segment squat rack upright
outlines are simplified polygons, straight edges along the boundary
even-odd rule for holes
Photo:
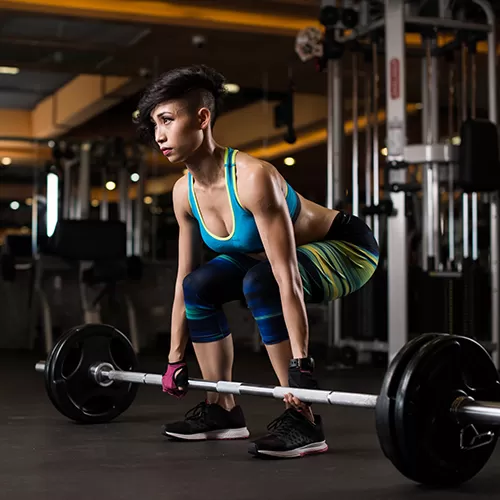
[[[422,114],[428,133],[424,144],[407,145],[406,44],[406,29],[409,25],[445,31],[487,33],[488,120],[497,125],[496,30],[496,18],[490,2],[486,0],[470,0],[485,13],[487,22],[483,24],[453,20],[449,0],[436,0],[439,17],[421,17],[414,14],[415,5],[399,0],[383,0],[384,14],[375,20],[369,17],[369,1],[355,2],[344,0],[343,8],[357,9],[361,23],[348,35],[337,39],[342,43],[366,36],[375,31],[384,29],[386,94],[386,166],[392,212],[387,219],[388,327],[387,353],[390,362],[409,339],[408,306],[408,257],[407,240],[408,230],[405,206],[408,164],[425,164],[428,182],[424,195],[424,239],[423,258],[437,258],[437,236],[439,220],[436,216],[437,207],[432,205],[432,193],[439,192],[439,165],[448,163],[452,167],[458,163],[459,147],[439,142],[437,57],[434,53],[430,59],[431,77],[421,81],[428,86],[422,92],[425,109]],[[342,67],[341,56],[327,58],[328,83],[327,206],[331,208],[344,197],[341,175],[343,161],[342,154],[343,126]],[[499,301],[499,246],[498,191],[490,191],[489,196],[490,253],[489,258],[491,325],[490,329],[491,343],[496,353],[493,357],[495,365],[499,366],[498,351],[500,322]],[[340,300],[328,305],[328,346],[341,344]],[[358,172],[353,172],[353,213],[357,214],[359,207],[359,193]],[[335,0],[321,0],[322,18],[325,10],[337,6]],[[472,193],[473,222],[477,224],[477,193]],[[468,215],[464,221],[464,251],[468,251]],[[477,226],[473,230],[473,245],[472,258],[477,260]],[[375,204],[380,187],[374,175],[373,182],[373,203]],[[372,227],[377,238],[382,237],[374,215]],[[323,22],[326,28],[336,30],[337,21],[329,26]],[[464,195],[464,210],[468,210],[468,201]]]

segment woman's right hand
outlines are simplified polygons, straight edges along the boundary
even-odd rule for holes
[[[162,378],[162,391],[178,398],[182,398],[186,395],[188,387],[188,371],[187,364],[182,360],[174,362],[168,362],[166,370]]]

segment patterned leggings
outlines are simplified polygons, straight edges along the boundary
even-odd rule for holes
[[[264,344],[271,345],[289,339],[283,315],[279,288],[268,260],[258,260],[241,253],[219,255],[184,278],[183,286],[187,320],[192,342],[212,342],[226,337],[231,332],[221,305],[225,303],[244,298],[257,324]],[[334,221],[330,230],[323,240],[298,247],[297,252],[298,264],[303,286],[305,303],[319,303],[334,300],[359,290],[373,275],[378,264],[378,246],[370,230],[361,219],[341,212]]]

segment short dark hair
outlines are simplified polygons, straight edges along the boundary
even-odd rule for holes
[[[223,99],[226,93],[224,76],[212,68],[202,65],[192,65],[190,66],[173,69],[163,74],[152,83],[145,91],[141,97],[134,119],[138,126],[140,138],[148,142],[154,141],[154,127],[149,114],[159,105],[171,100],[192,96],[196,96],[197,104],[209,108],[212,117],[211,122],[212,128],[220,113]]]

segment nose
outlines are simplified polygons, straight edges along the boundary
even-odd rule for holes
[[[155,140],[157,143],[157,144],[161,146],[162,143],[166,142],[166,136],[165,132],[162,127],[157,127],[155,130]]]

